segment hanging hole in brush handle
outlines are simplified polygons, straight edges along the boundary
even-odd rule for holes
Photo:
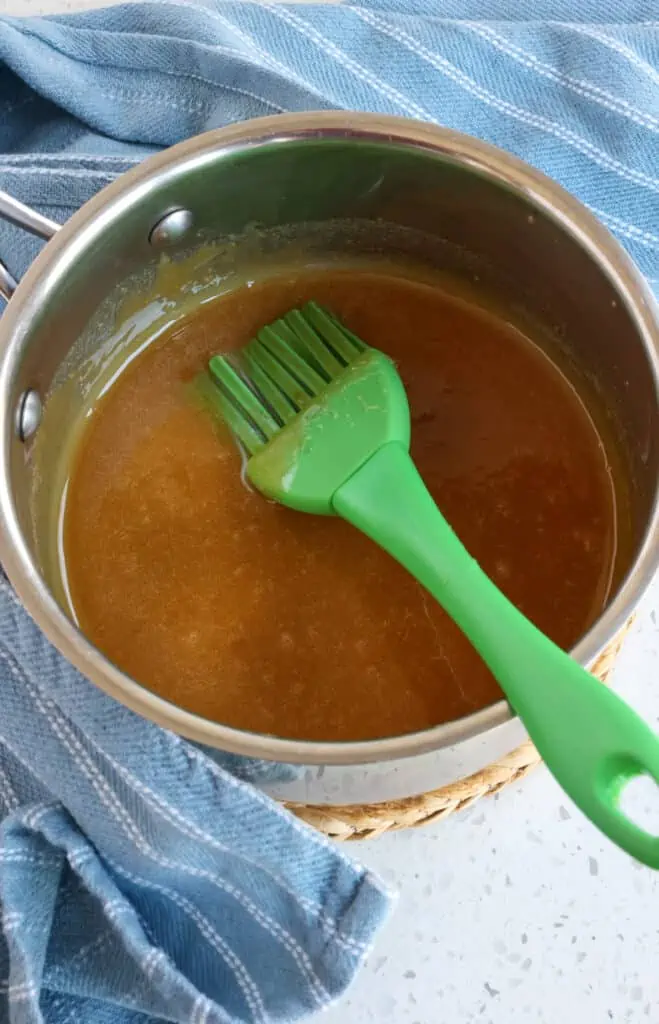
[[[645,771],[633,776],[621,789],[618,802],[621,812],[635,825],[651,835],[659,837],[659,785],[655,779]]]
[[[53,237],[60,227],[58,223],[42,215],[0,189],[0,218],[46,241]],[[4,263],[0,261],[0,296],[8,302],[17,287],[17,282]]]

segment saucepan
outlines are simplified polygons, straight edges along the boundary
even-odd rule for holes
[[[505,701],[421,733],[355,743],[313,743],[242,732],[192,714],[158,697],[111,663],[77,628],[52,586],[44,563],[45,525],[34,518],[34,486],[49,489],[48,466],[41,463],[37,482],[33,448],[48,422],[42,411],[59,380],[74,380],[102,340],[109,298],[165,259],[174,264],[202,244],[227,243],[280,229],[286,234],[304,225],[328,225],[334,247],[409,250],[408,255],[439,263],[455,273],[478,274],[506,300],[551,329],[600,390],[624,448],[632,488],[633,548],[606,610],[576,646],[572,654],[587,667],[616,639],[650,582],[659,562],[659,320],[653,297],[634,265],[610,234],[579,202],[538,172],[489,145],[439,127],[388,117],[325,112],[260,119],[201,135],[153,157],[122,176],[90,200],[62,228],[4,198],[0,214],[49,240],[16,289],[6,271],[0,283],[10,300],[0,322],[0,560],[25,607],[61,653],[97,686],[141,715],[199,743],[247,757],[308,766],[364,766],[390,763],[436,751],[444,779],[474,771],[515,745],[521,730]],[[353,239],[336,226],[359,224]],[[66,409],[58,419],[66,429]],[[75,347],[83,334],[87,345]]]

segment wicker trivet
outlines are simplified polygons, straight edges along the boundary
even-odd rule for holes
[[[469,806],[480,798],[497,792],[505,786],[522,778],[541,761],[533,744],[527,741],[504,757],[476,773],[436,790],[402,799],[378,803],[337,805],[322,804],[286,803],[287,807],[300,818],[334,840],[349,841],[376,838],[387,832],[423,826]],[[631,619],[596,661],[591,671],[606,684],[631,623]]]

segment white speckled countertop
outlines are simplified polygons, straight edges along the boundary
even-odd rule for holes
[[[324,1018],[333,1024],[516,1024],[521,1021],[536,1024],[640,1024],[659,1021],[659,874],[636,864],[601,837],[564,796],[544,767],[516,786],[461,813],[418,832],[391,835],[353,851],[400,891],[399,903],[390,924],[347,1001]],[[657,580],[618,663],[616,681],[619,691],[659,727],[659,584]],[[659,791],[650,811],[659,832]]]
[[[457,815],[419,831],[392,835],[375,842],[355,845],[349,849],[400,891],[399,903],[372,956],[348,997],[322,1018],[329,1024],[560,1024],[657,1024],[659,1017],[659,875],[636,864],[604,840],[563,795],[544,768],[522,783]],[[659,728],[659,579],[645,602],[620,659],[614,680],[621,693]],[[33,14],[101,6],[102,0],[0,0],[0,13]],[[659,832],[659,793],[654,793],[653,819]]]
[[[353,850],[400,892],[399,904],[389,925],[347,1001],[324,1017],[328,1024],[511,1024],[595,1024],[659,1022],[659,875],[635,863],[602,838],[566,798],[544,768],[497,797],[477,803],[468,810],[418,832],[398,833]],[[617,665],[616,685],[625,696],[659,728],[659,580],[655,582]],[[659,790],[651,806],[644,806],[659,832]]]

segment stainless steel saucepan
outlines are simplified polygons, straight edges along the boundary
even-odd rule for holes
[[[44,542],[31,510],[35,468],[30,449],[43,428],[42,408],[64,364],[69,378],[77,373],[75,341],[87,330],[111,292],[161,259],[164,247],[175,258],[203,240],[242,237],[256,226],[260,232],[309,224],[360,224],[360,232],[349,242],[350,251],[409,247],[408,255],[438,263],[455,273],[477,270],[502,296],[560,337],[560,344],[584,366],[605,399],[624,446],[633,487],[634,544],[620,584],[601,617],[577,645],[573,654],[586,666],[614,639],[647,587],[659,562],[659,319],[651,293],[621,247],[585,208],[550,180],[499,150],[448,130],[396,118],[338,113],[313,113],[256,120],[196,137],[146,161],[103,190],[61,227],[5,199],[0,202],[0,215],[49,240],[17,288],[6,271],[0,279],[0,290],[11,297],[0,324],[0,560],[27,609],[63,655],[104,691],[139,713],[193,740],[246,756],[311,765],[367,765],[439,750],[447,773],[469,774],[516,744],[520,731],[505,701],[419,734],[345,744],[300,742],[238,731],[173,706],[121,672],[86,639],[53,594],[40,554]],[[48,488],[48,467],[40,466],[40,486]]]

